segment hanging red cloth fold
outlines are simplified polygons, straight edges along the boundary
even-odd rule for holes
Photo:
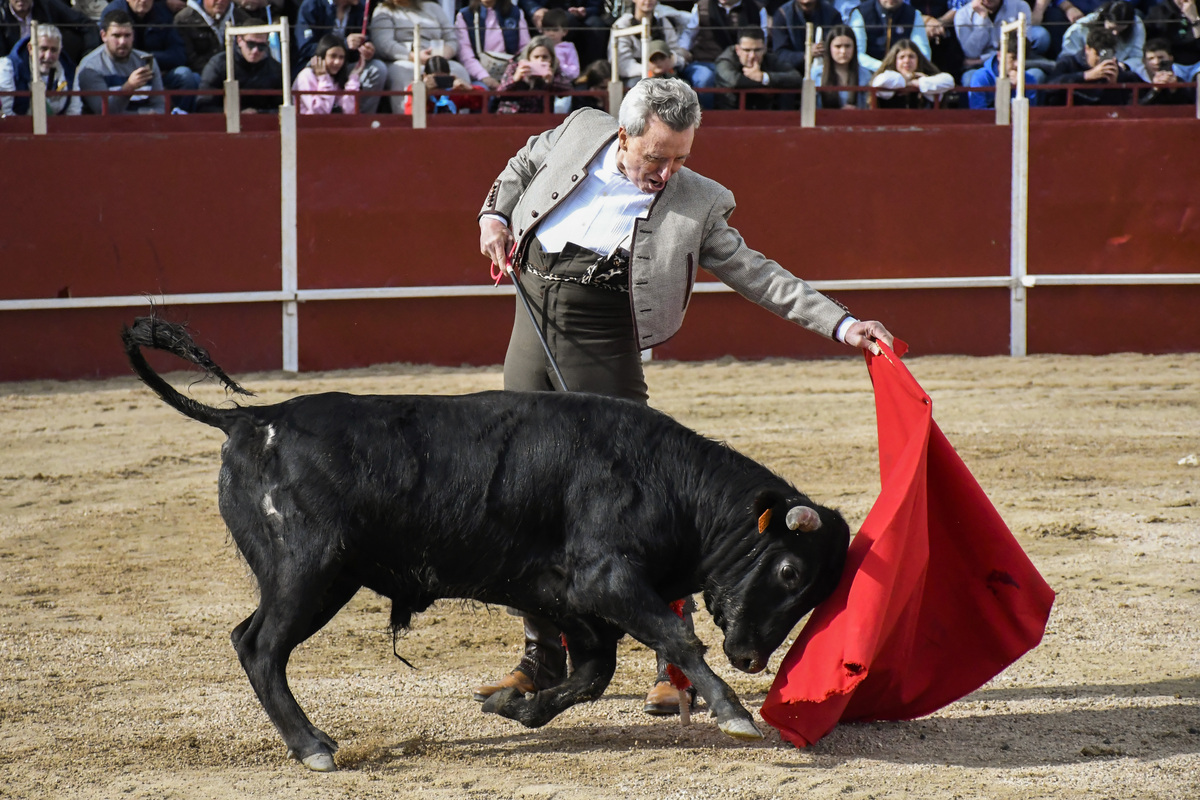
[[[762,717],[797,747],[813,744],[841,722],[910,719],[931,713],[980,687],[1040,641],[1055,597],[932,418],[932,402],[900,360],[907,347],[897,339],[895,354],[883,344],[882,356],[866,355],[876,401],[882,491],[849,549],[845,573],[837,591],[815,611],[783,661],[761,710]]]

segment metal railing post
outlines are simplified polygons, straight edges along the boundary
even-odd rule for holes
[[[997,124],[1001,124],[1001,91],[1005,100],[1009,101],[1011,88],[1007,79],[1007,36],[1014,30],[1017,35],[1017,69],[1015,98],[1006,104],[1004,115],[1011,118],[1010,281],[1010,356],[1023,356],[1027,355],[1027,289],[1032,285],[1028,280],[1027,246],[1028,242],[1028,168],[1029,100],[1025,95],[1026,17],[1022,12],[1016,21],[1002,25],[998,67],[1004,77],[998,76],[996,91]]]
[[[611,74],[608,88],[609,98],[609,114],[616,117],[623,98],[624,88],[618,71],[617,43],[619,38],[627,36],[641,36],[642,48],[642,77],[648,76],[649,68],[649,56],[648,52],[650,21],[647,17],[640,23],[620,29],[615,29],[611,32],[609,45],[610,53]]]
[[[297,186],[298,145],[297,134],[297,110],[292,101],[291,83],[290,42],[287,16],[279,18],[283,77],[283,103],[279,110],[281,154],[281,289],[289,298],[282,303],[282,369],[287,372],[298,372],[298,350],[299,346],[297,294],[298,286]]]
[[[30,110],[34,135],[45,135],[47,131],[46,85],[41,76],[37,53],[39,45],[39,26],[37,21],[31,21],[29,45],[29,56],[31,72],[30,91]]]
[[[413,129],[425,129],[427,125],[427,106],[428,92],[421,73],[420,56],[420,24],[416,23],[413,29],[413,40],[411,48],[414,75],[411,86],[411,119]]]
[[[816,105],[815,82],[812,76],[811,64],[813,60],[812,52],[814,45],[814,23],[806,22],[806,34],[804,68],[801,97],[801,127],[806,128],[815,127],[815,113]]]

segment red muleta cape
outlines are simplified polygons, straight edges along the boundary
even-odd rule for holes
[[[897,340],[895,353],[881,343],[882,355],[865,357],[875,391],[882,491],[849,548],[845,574],[836,592],[816,609],[783,661],[761,710],[761,716],[797,747],[813,744],[842,721],[905,720],[928,714],[979,688],[1040,641],[1055,597],[932,418],[932,402],[899,359],[908,348]]]

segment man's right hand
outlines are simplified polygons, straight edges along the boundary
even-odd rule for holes
[[[147,64],[136,69],[129,75],[122,88],[127,92],[131,92],[143,87],[151,83],[153,79],[153,68]]]
[[[1119,72],[1117,64],[1114,59],[1108,59],[1097,64],[1083,73],[1085,81],[1106,81],[1112,83],[1116,82]]]
[[[482,254],[503,270],[507,265],[508,256],[515,239],[509,227],[498,220],[486,217],[479,219],[480,231],[480,248]]]

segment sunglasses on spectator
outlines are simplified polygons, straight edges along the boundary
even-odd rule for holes
[[[257,41],[243,40],[244,45],[250,50],[259,51],[266,51],[270,48],[268,42],[261,42]]]

